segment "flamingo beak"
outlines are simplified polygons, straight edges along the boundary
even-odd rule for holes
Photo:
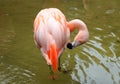
[[[72,49],[73,47],[72,43],[68,43],[67,46],[67,48]]]
[[[78,42],[71,42],[73,43],[68,43],[67,46],[67,48],[72,49],[80,45],[82,43]]]

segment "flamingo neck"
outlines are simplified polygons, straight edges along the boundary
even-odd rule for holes
[[[86,24],[82,21],[78,19],[74,19],[76,20],[70,20],[72,21],[68,22],[68,26],[70,30],[70,32],[72,32],[76,29],[80,29],[79,30],[88,32]]]
[[[68,23],[68,27],[70,30],[70,32],[72,32],[76,29],[80,30],[79,31],[77,35],[75,36],[74,41],[70,44],[68,45],[74,47],[81,45],[79,44],[81,44],[85,43],[88,39],[89,35],[88,30],[86,24],[82,21],[78,19],[74,19],[76,20],[73,20],[69,22]]]

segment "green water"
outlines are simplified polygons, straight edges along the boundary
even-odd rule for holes
[[[87,0],[89,1],[83,3],[83,1],[81,0],[25,0],[0,0],[0,84],[56,84],[120,84],[120,28],[120,0]],[[76,18],[81,19],[87,24],[90,33],[90,37],[88,42],[85,44],[72,50],[66,49],[63,54],[61,58],[61,66],[63,70],[71,70],[71,72],[67,73],[58,72],[57,76],[59,77],[55,80],[53,80],[49,79],[49,69],[39,50],[36,47],[33,40],[33,22],[36,15],[40,10],[44,8],[48,8],[49,7],[56,7],[60,9],[65,15],[68,21]],[[71,38],[72,40],[75,34],[76,36],[76,32],[75,32],[71,34]]]

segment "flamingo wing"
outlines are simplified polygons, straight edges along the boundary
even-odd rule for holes
[[[54,8],[49,8],[51,9],[45,9],[39,12],[35,19],[34,24],[34,34],[35,42],[42,52],[43,55],[47,61],[47,63],[51,65],[52,64],[56,66],[58,65],[56,65],[57,59],[58,59],[60,55],[63,51],[65,47],[65,46],[67,43],[68,42],[70,33],[69,28],[67,28],[66,18],[65,17],[58,9]],[[54,67],[55,69],[57,68],[55,67]],[[50,60],[55,60],[53,61]],[[56,59],[56,63],[55,61]]]

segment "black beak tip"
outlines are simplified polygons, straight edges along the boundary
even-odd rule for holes
[[[72,43],[68,43],[67,46],[67,48],[72,49],[73,48]]]

